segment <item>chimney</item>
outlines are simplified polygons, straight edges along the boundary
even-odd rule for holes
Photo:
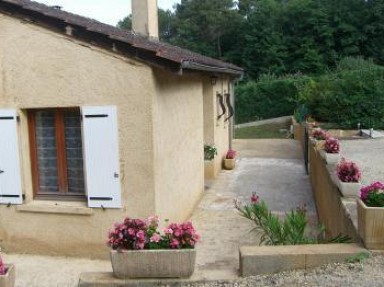
[[[159,40],[158,31],[158,13],[157,0],[132,0],[132,29],[134,32],[151,40]]]

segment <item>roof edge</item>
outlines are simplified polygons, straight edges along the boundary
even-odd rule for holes
[[[188,60],[183,60],[181,64],[181,68],[183,69],[194,70],[210,72],[217,73],[223,73],[230,74],[236,77],[236,78],[240,78],[244,75],[244,71],[242,70],[237,70],[228,68],[212,66],[202,64]]]

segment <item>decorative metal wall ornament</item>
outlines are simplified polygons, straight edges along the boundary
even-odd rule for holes
[[[222,110],[222,113],[216,117],[219,119],[226,114],[226,108],[224,102],[224,96],[219,93],[216,94],[216,95],[219,102],[220,106]]]
[[[224,95],[226,99],[226,103],[229,110],[229,114],[227,118],[224,120],[226,121],[230,120],[229,119],[233,117],[234,113],[234,109],[231,103],[230,95],[231,94],[227,93]]]

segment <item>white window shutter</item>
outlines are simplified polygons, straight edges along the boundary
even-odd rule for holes
[[[11,109],[0,109],[0,204],[22,204],[22,189],[20,167],[20,163],[18,143],[17,124],[17,114],[15,110]]]
[[[118,141],[117,115],[115,106],[102,106],[100,107],[82,107],[83,141],[85,173],[88,202],[88,207],[99,208],[121,208],[121,196],[119,168]]]

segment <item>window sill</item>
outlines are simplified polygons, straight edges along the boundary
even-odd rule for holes
[[[77,215],[88,216],[93,215],[93,209],[87,207],[84,203],[76,202],[66,202],[44,201],[34,201],[27,204],[17,206],[15,210],[22,212],[36,213],[59,214]]]

